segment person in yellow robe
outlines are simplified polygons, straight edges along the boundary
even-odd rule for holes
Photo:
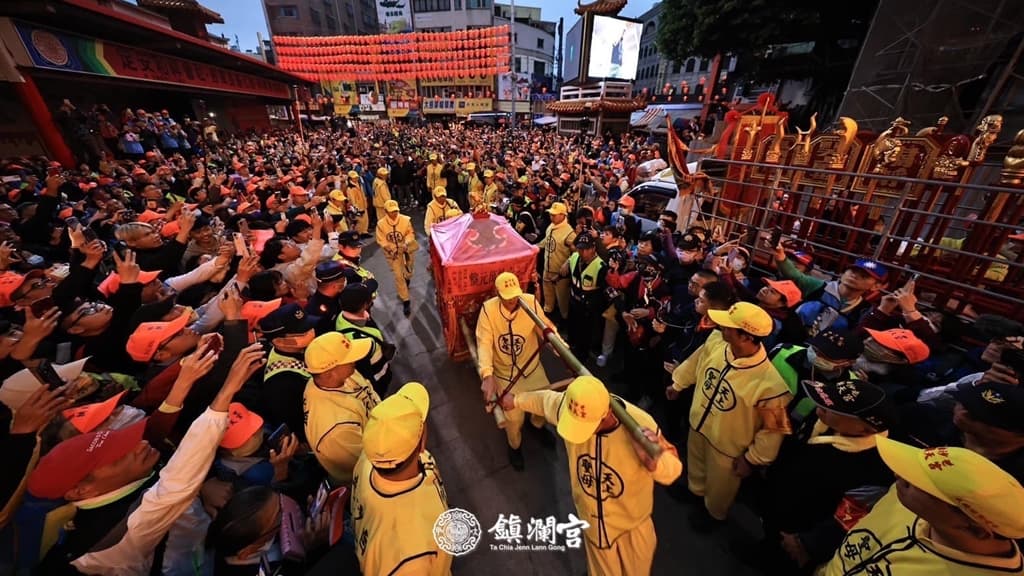
[[[485,402],[491,402],[511,384],[510,394],[541,389],[550,385],[539,355],[544,343],[543,336],[529,315],[520,309],[520,298],[554,330],[553,325],[546,317],[533,295],[524,294],[517,277],[512,272],[502,272],[495,280],[497,295],[484,302],[477,320],[476,331],[478,366]],[[514,469],[523,470],[524,462],[521,446],[525,416],[522,410],[515,409],[504,413],[507,420],[504,430],[507,438],[509,459]],[[542,429],[545,421],[543,415],[534,414],[530,419],[535,428]]]
[[[354,208],[362,212],[356,222],[355,229],[360,235],[364,235],[368,234],[369,223],[368,204],[367,199],[359,173],[353,170],[347,173],[348,181],[347,187],[345,191],[346,195]]]
[[[483,201],[487,206],[490,209],[499,203],[499,188],[495,181],[495,173],[491,170],[484,170],[484,180]]]
[[[574,230],[567,220],[568,210],[563,202],[554,202],[547,211],[550,215],[551,222],[540,245],[544,252],[544,265],[542,278],[543,300],[544,311],[549,314],[555,311],[556,305],[562,321],[568,320],[570,299],[570,278],[561,276],[561,269],[572,253],[576,234]]]
[[[449,576],[453,556],[440,548],[434,536],[434,524],[448,509],[445,487],[434,459],[425,448],[427,433],[426,421],[429,409],[429,394],[422,384],[411,381],[371,410],[363,437],[363,453],[355,468],[351,506],[356,552],[362,573],[368,575]]]
[[[431,235],[431,229],[434,225],[445,221],[451,218],[457,217],[463,213],[454,201],[447,198],[447,189],[443,186],[438,186],[433,189],[433,201],[427,204],[425,212],[424,227],[425,232],[428,237]]]
[[[427,189],[433,191],[439,186],[444,186],[446,183],[441,177],[443,166],[437,153],[431,153],[429,156],[429,162],[426,167],[426,181]]]
[[[501,401],[504,409],[519,409],[532,414],[542,415],[553,425],[564,442],[569,466],[571,490],[578,518],[590,525],[583,532],[589,575],[594,576],[650,575],[657,539],[652,518],[654,482],[668,486],[681,475],[683,468],[676,449],[663,438],[653,418],[643,410],[617,397],[611,396],[602,382],[592,376],[576,377],[564,393],[545,390],[506,395]],[[611,409],[611,402],[617,402],[639,425],[645,437],[663,448],[657,459],[651,458],[635,440]]]
[[[389,172],[386,167],[377,168],[376,177],[373,181],[373,206],[375,207],[378,222],[384,218],[386,214],[385,204],[392,199],[387,181]]]
[[[376,230],[376,240],[382,250],[395,279],[397,295],[402,302],[404,316],[410,316],[411,308],[409,293],[409,282],[414,270],[414,256],[419,247],[415,237],[415,233],[410,217],[400,214],[398,202],[389,199],[384,206],[384,216],[378,220]]]
[[[980,454],[964,448],[944,447],[921,449],[877,436],[877,450],[882,459],[896,475],[897,481],[875,506],[849,530],[831,561],[817,569],[815,576],[869,576],[873,575],[926,576],[941,574],[947,576],[1024,576],[1024,557],[1015,541],[1024,537],[1024,489],[1018,480]]]

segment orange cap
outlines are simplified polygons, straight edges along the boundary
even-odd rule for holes
[[[120,277],[116,272],[112,272],[99,284],[98,289],[105,297],[109,297],[118,291],[121,284]],[[145,285],[157,279],[162,271],[140,271],[139,276],[138,283]]]
[[[13,305],[12,297],[14,292],[18,290],[24,282],[26,277],[13,272],[5,272],[0,275],[0,307],[8,307]]]
[[[618,202],[620,206],[631,208],[635,207],[635,199],[630,196],[622,196]]]
[[[888,349],[899,352],[907,359],[910,364],[915,364],[926,360],[930,354],[929,346],[908,329],[899,328],[882,331],[866,329],[870,336],[879,344]]]
[[[101,402],[79,406],[67,409],[62,412],[64,418],[74,426],[79,432],[84,434],[92,431],[109,418],[119,404],[121,398],[125,395],[127,391],[123,391]]]
[[[160,233],[162,237],[168,237],[175,236],[180,231],[180,227],[179,223],[175,220],[167,223],[161,228]]]
[[[235,449],[241,446],[262,428],[264,420],[261,416],[247,409],[242,403],[232,402],[229,406],[228,414],[229,418],[228,426],[220,443],[221,448]]]
[[[307,214],[300,214],[296,216],[295,215],[294,220],[299,221],[304,221],[310,224],[312,224],[312,222],[311,217]]]
[[[263,230],[252,230],[253,238],[253,250],[258,254],[262,252],[267,242],[275,236],[274,230],[263,229]]]
[[[137,221],[144,223],[148,223],[165,218],[165,214],[162,214],[153,210],[147,209],[137,216]]]
[[[261,301],[251,300],[244,303],[241,310],[242,316],[247,320],[249,329],[252,330],[260,320],[272,312],[280,308],[282,302],[281,297],[270,301]]]
[[[790,280],[777,281],[769,280],[765,280],[766,285],[781,294],[785,300],[786,307],[791,308],[795,307],[802,300],[802,294],[800,290],[794,282]]]
[[[190,317],[188,314],[182,314],[168,322],[148,322],[140,324],[130,336],[126,348],[130,356],[137,362],[149,362],[160,347],[184,329]]]

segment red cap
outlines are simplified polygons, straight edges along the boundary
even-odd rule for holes
[[[926,360],[930,354],[928,346],[909,329],[893,329],[881,331],[866,329],[872,338],[879,344],[888,349],[899,352],[907,359],[910,364],[915,364]]]
[[[182,314],[173,320],[166,322],[148,322],[140,324],[131,335],[127,343],[126,350],[133,359],[138,362],[149,362],[161,346],[182,331],[185,327],[190,317],[188,314]]]
[[[123,391],[102,402],[79,406],[67,409],[62,412],[63,416],[81,433],[87,433],[92,431],[105,421],[113,412],[117,407],[121,399],[128,391]]]
[[[0,307],[8,307],[13,305],[12,297],[14,292],[20,288],[25,281],[28,275],[24,276],[13,272],[5,272],[0,275]]]
[[[777,281],[769,280],[765,280],[765,284],[782,295],[788,308],[792,308],[799,304],[802,299],[802,294],[800,290],[794,282],[790,280]]]
[[[241,314],[248,322],[249,329],[252,330],[261,319],[281,307],[282,299],[278,298],[270,301],[260,301],[252,300],[244,303],[241,310]]]
[[[60,499],[94,471],[118,461],[138,447],[143,438],[146,419],[126,428],[117,430],[104,430],[78,435],[62,442],[41,458],[35,469],[28,478],[27,489],[30,494],[38,498],[51,499]]]
[[[118,291],[121,284],[120,277],[116,272],[111,273],[99,284],[98,289],[105,297],[109,297]],[[138,283],[145,285],[157,279],[162,271],[140,271],[139,276]]]
[[[113,183],[115,179],[108,177],[100,177],[98,180],[98,184],[101,186],[107,186]]]
[[[228,415],[229,419],[228,426],[220,443],[221,448],[235,449],[240,447],[262,428],[264,420],[261,416],[247,409],[242,403],[232,402],[229,406]]]
[[[180,227],[179,223],[175,220],[164,224],[160,231],[160,235],[165,238],[175,236],[180,231]]]

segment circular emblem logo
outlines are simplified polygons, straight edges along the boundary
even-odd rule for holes
[[[49,32],[41,30],[33,30],[31,34],[32,45],[41,56],[50,63],[57,66],[66,66],[69,62],[69,57],[67,51],[60,41],[56,36]]]
[[[481,526],[475,515],[461,508],[452,508],[440,514],[433,527],[433,535],[436,543],[444,551],[455,556],[461,556],[467,554],[476,548],[481,538],[482,532]]]

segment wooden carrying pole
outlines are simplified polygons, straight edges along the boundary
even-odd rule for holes
[[[459,319],[459,325],[461,330],[469,352],[471,362],[475,370],[479,373],[479,364],[475,334],[468,325],[464,317]],[[507,419],[501,406],[496,396],[487,400],[494,403],[489,405],[493,407],[492,412],[498,427],[503,429],[507,423]]]
[[[519,300],[520,306],[542,331],[546,340],[553,348],[569,369],[578,376],[592,376],[588,369],[579,361],[566,345],[535,312],[527,301],[520,296]],[[651,458],[657,459],[662,452],[662,448],[656,443],[650,441],[643,433],[640,426],[633,417],[629,414],[623,405],[612,399],[610,407],[615,416],[631,435],[635,441],[639,443]]]

